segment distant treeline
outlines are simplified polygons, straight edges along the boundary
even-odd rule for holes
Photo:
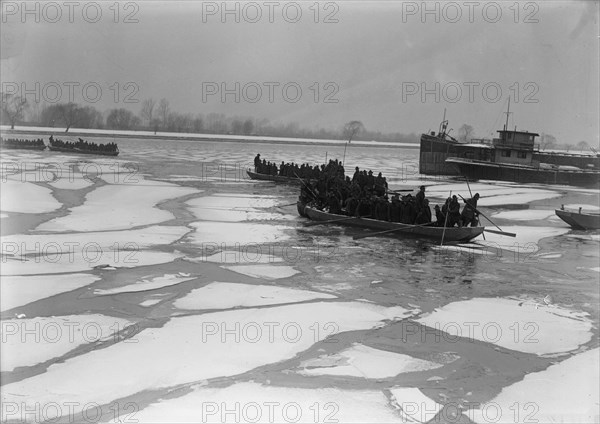
[[[138,114],[124,108],[117,108],[102,112],[91,106],[85,106],[75,103],[39,104],[29,104],[17,96],[10,97],[3,95],[0,122],[5,125],[19,125],[64,128],[67,133],[72,127],[86,129],[138,130],[144,131],[241,135],[329,139],[348,139],[343,123],[339,123],[339,128],[305,128],[295,122],[285,123],[275,123],[265,119],[258,119],[247,117],[229,116],[219,113],[181,113],[171,110],[169,103],[165,98],[157,102],[152,99],[146,99],[141,104],[141,108]],[[368,130],[362,127],[360,132],[354,134],[353,140],[371,140],[391,142],[418,143],[420,136],[416,134],[386,133]]]
[[[374,141],[406,143],[419,143],[420,134],[384,133],[367,129],[359,120],[346,123],[338,123],[337,128],[311,128],[301,127],[297,122],[283,123],[275,123],[265,119],[224,115],[220,113],[180,113],[172,110],[168,101],[164,98],[157,102],[153,99],[144,99],[137,114],[125,108],[116,108],[101,112],[92,106],[85,106],[75,103],[40,104],[36,103],[31,104],[25,99],[17,95],[2,93],[2,106],[0,116],[0,123],[12,126],[17,125],[64,128],[66,133],[73,127],[85,129],[103,129],[212,134],[284,137],[302,138]],[[570,141],[563,144],[550,134],[542,134],[538,141],[541,150],[557,149],[586,151],[595,150],[585,141]],[[478,138],[471,125],[463,124],[456,133],[458,142],[469,142]]]

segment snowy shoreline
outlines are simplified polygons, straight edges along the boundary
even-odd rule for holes
[[[309,145],[346,145],[346,140],[298,138],[288,137],[253,136],[233,135],[166,132],[115,130],[87,129],[71,128],[68,133],[54,127],[31,127],[17,126],[12,130],[6,126],[0,126],[1,136],[12,135],[42,134],[47,136],[52,135],[58,138],[63,138],[83,136],[90,137],[108,137],[131,138],[184,141],[195,142],[220,142],[229,143],[246,142],[251,143]],[[368,141],[362,141],[354,140],[351,144],[366,147],[389,148],[407,148],[416,149],[420,148],[420,143],[411,143]]]

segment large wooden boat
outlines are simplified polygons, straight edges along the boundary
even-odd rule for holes
[[[600,214],[596,213],[597,214],[588,213],[576,212],[568,211],[563,209],[559,210],[555,210],[555,214],[574,229],[581,230],[600,229]]]
[[[73,148],[65,147],[60,147],[49,144],[48,147],[51,151],[56,151],[66,153],[88,154],[93,155],[112,156],[116,156],[120,153],[117,147],[116,151],[98,150],[92,150],[82,149],[74,147]]]
[[[288,177],[276,175],[265,174],[254,172],[249,169],[247,171],[248,176],[252,179],[257,180],[273,181],[279,183],[296,184],[301,184],[301,179],[294,177]]]
[[[484,227],[442,227],[405,224],[365,218],[351,218],[344,215],[333,214],[319,210],[310,206],[305,206],[302,212],[310,219],[316,221],[330,221],[337,220],[336,225],[344,225],[381,231],[392,230],[397,230],[388,234],[400,237],[413,237],[430,239],[439,243],[443,240],[445,242],[465,242],[469,241],[483,233]],[[300,204],[298,207],[300,213]]]

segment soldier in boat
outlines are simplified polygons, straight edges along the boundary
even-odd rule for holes
[[[381,197],[376,198],[375,215],[376,219],[386,221],[390,221],[389,212],[389,204],[387,196]]]
[[[374,184],[374,190],[376,195],[379,196],[384,196],[386,191],[385,181],[383,177],[381,172],[379,172],[377,177],[375,177]]]
[[[255,158],[254,159],[254,164],[255,172],[259,173],[259,171],[261,167],[261,163],[260,154],[257,154]]]
[[[399,196],[397,194],[393,195],[391,203],[389,207],[390,213],[390,221],[393,222],[400,222],[401,216],[401,204],[399,200]]]
[[[451,200],[448,206],[448,226],[453,227],[456,225],[461,226],[460,206],[457,199],[457,195],[453,195]]]
[[[445,216],[440,209],[440,207],[439,205],[435,205],[434,209],[436,217],[436,226],[441,227],[443,227],[445,224]]]
[[[417,211],[418,213],[424,207],[425,193],[425,186],[421,185],[423,186],[420,186],[420,191],[416,194],[415,198],[415,202]]]
[[[415,223],[416,224],[420,225],[430,223],[432,217],[428,199],[423,199],[423,203],[418,213],[416,218]]]
[[[474,210],[477,209],[477,202],[481,196],[477,192],[472,198],[465,201],[465,205],[462,212],[461,216],[462,226],[470,226],[474,227],[478,225],[478,213]]]

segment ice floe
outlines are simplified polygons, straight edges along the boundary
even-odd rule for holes
[[[118,268],[131,268],[168,263],[184,255],[180,253],[163,252],[146,250],[132,251],[114,251],[110,250],[94,251],[90,249],[87,253],[77,252],[72,255],[66,254],[59,255],[58,259],[50,256],[38,258],[33,257],[14,259],[8,258],[1,268],[2,276],[11,275],[61,274],[87,271],[97,268],[107,270],[114,270]]]
[[[524,257],[528,254],[535,253],[540,249],[539,242],[543,239],[549,237],[556,237],[569,232],[568,228],[550,227],[516,226],[501,226],[502,230],[506,232],[515,233],[516,237],[509,237],[489,232],[486,232],[486,240],[483,240],[480,235],[476,240],[479,245],[486,246],[487,254],[490,255],[494,254],[499,255],[494,249],[501,249],[519,253]],[[494,226],[489,226],[490,229],[496,230]]]
[[[163,300],[161,299],[148,299],[146,300],[141,302],[140,305],[140,306],[147,307],[152,306],[161,302]]]
[[[97,188],[86,195],[84,204],[71,209],[69,215],[51,220],[38,226],[36,230],[57,232],[74,231],[95,231],[128,229],[138,226],[160,223],[174,218],[173,213],[159,209],[155,206],[162,201],[200,192],[198,190],[167,183],[154,181],[141,180],[136,184],[111,184]]]
[[[155,226],[143,229],[124,231],[59,234],[21,234],[2,237],[2,251],[4,263],[1,270],[2,275],[23,275],[76,272],[91,269],[104,264],[115,267],[132,267],[169,262],[183,255],[178,253],[145,251],[154,245],[171,244],[190,231],[187,227]]]
[[[61,293],[70,291],[91,284],[101,278],[90,274],[65,274],[63,275],[43,275],[21,276],[1,276],[0,283],[2,295],[0,299],[0,310],[3,311],[20,306]]]
[[[406,387],[395,387],[390,389],[392,396],[392,403],[398,410],[401,416],[401,423],[423,423],[431,421],[442,409],[442,405],[436,402],[425,395],[418,388]]]
[[[57,168],[57,172],[55,174],[55,181],[48,182],[51,186],[57,189],[68,190],[77,190],[89,187],[94,184],[93,180],[96,175],[95,171],[93,174],[83,173],[79,170],[74,170],[75,166],[70,166],[68,172],[62,172],[62,168]],[[53,167],[52,166],[48,166],[47,170],[52,171]]]
[[[381,391],[371,390],[348,390],[336,388],[322,388],[312,389],[268,386],[251,382],[243,382],[224,388],[213,388],[199,387],[178,398],[161,400],[136,413],[135,418],[144,423],[166,423],[170,422],[185,423],[314,423],[379,423],[399,422],[399,417],[395,410],[391,408],[386,397]]]
[[[374,379],[393,377],[402,373],[422,371],[438,368],[444,365],[412,357],[408,355],[376,349],[360,344],[354,344],[353,346],[338,353],[304,361],[299,366],[303,368],[299,373],[305,375],[327,375],[350,376]]]
[[[54,402],[73,402],[75,414],[89,403],[104,404],[142,391],[201,381],[212,378],[236,375],[264,365],[292,358],[315,343],[340,332],[371,329],[383,325],[385,320],[404,319],[413,313],[401,307],[386,307],[360,302],[318,302],[254,309],[245,309],[173,318],[161,328],[147,328],[135,335],[135,343],[119,343],[75,357],[49,367],[45,373],[3,386],[4,402],[15,402],[22,411],[35,405],[44,405]]]
[[[2,344],[1,371],[11,371],[18,367],[35,365],[63,355],[77,347],[83,344],[107,340],[130,324],[129,320],[96,314],[91,315],[75,315],[51,317],[38,317],[29,319],[3,320],[2,327]]]
[[[203,287],[193,290],[185,296],[177,300],[174,304],[175,307],[183,309],[225,309],[243,306],[246,307],[301,302],[318,299],[333,299],[337,296],[318,292],[265,285],[256,285],[221,282],[213,282]]]
[[[230,270],[240,274],[246,275],[254,278],[277,279],[288,278],[301,272],[290,266],[284,265],[231,265],[229,266],[222,266],[222,268]]]
[[[543,220],[554,217],[557,219],[559,219],[555,214],[554,210],[544,210],[526,209],[528,210],[505,211],[497,213],[492,215],[493,218],[505,219],[522,221]]]
[[[145,278],[138,282],[119,287],[108,289],[98,289],[94,290],[94,294],[101,295],[111,295],[121,293],[125,293],[147,291],[179,284],[183,282],[195,279],[196,277],[183,276],[176,274],[165,274],[164,276],[156,277],[149,279]]]
[[[283,232],[291,227],[279,225],[258,224],[250,223],[233,223],[211,222],[197,222],[190,224],[196,231],[189,236],[193,243],[212,246],[213,245],[229,250],[237,246],[252,245],[264,243],[271,243],[288,240],[291,237]]]
[[[62,204],[52,196],[52,191],[48,188],[37,185],[31,182],[19,181],[15,181],[8,179],[0,183],[0,203],[2,211],[9,212],[27,213],[36,214],[52,212],[62,207]]]
[[[469,300],[450,303],[418,319],[420,323],[444,332],[449,340],[455,340],[459,337],[491,343],[509,349],[540,355],[549,355],[565,353],[576,349],[590,340],[592,336],[592,322],[585,313],[578,312],[541,302],[502,298],[474,298]]]
[[[239,264],[258,264],[283,262],[283,259],[267,253],[269,250],[265,248],[265,252],[263,252],[260,246],[246,246],[246,249],[232,250],[224,250],[218,253],[191,258],[186,256],[185,260],[192,262],[199,263],[211,262],[209,263]]]
[[[190,231],[187,227],[179,226],[152,226],[147,228],[125,231],[117,231],[95,232],[60,234],[24,234],[11,235],[2,237],[2,255],[43,254],[54,255],[58,252],[64,253],[75,252],[87,249],[91,252],[101,248],[125,251],[129,249],[145,249],[157,245],[171,244],[182,237]]]
[[[217,194],[209,196],[200,197],[189,200],[187,204],[193,213],[198,219],[210,221],[237,222],[263,220],[292,219],[296,218],[293,216],[264,211],[267,208],[275,207],[278,202],[276,198],[272,196],[233,194]]]
[[[475,410],[468,411],[467,416],[473,421],[479,423],[530,423],[534,422],[543,423],[598,423],[600,419],[600,397],[598,379],[600,372],[600,350],[596,348],[574,356],[550,367],[543,371],[526,374],[523,380],[502,389],[499,395]]]

